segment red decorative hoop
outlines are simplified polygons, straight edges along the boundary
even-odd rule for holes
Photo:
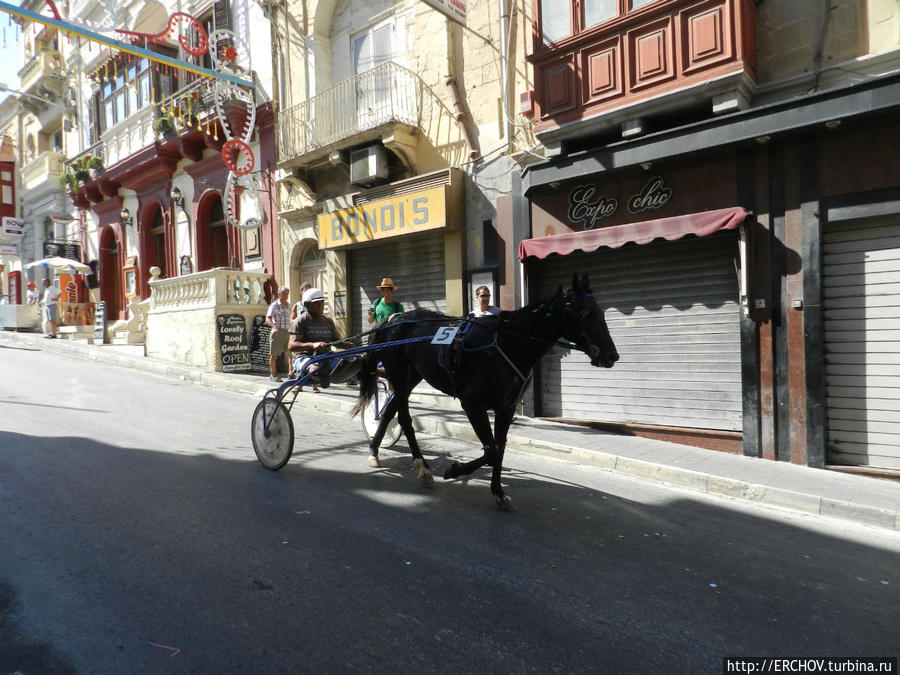
[[[209,41],[205,28],[194,16],[181,12],[174,12],[169,18],[167,28],[159,33],[155,34],[140,33],[132,31],[117,30],[117,33],[135,38],[143,38],[150,41],[157,41],[166,37],[174,37],[175,24],[188,23],[196,32],[197,46],[190,45],[184,35],[179,34],[178,40],[184,50],[189,54],[196,57],[202,56],[208,51]]]
[[[223,145],[221,153],[225,164],[235,175],[246,175],[252,172],[255,165],[255,157],[253,152],[249,145],[240,139],[233,139],[228,141]],[[245,166],[239,168],[236,163],[235,158],[241,155],[242,153],[247,159]]]

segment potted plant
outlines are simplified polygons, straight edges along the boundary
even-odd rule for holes
[[[158,137],[168,137],[174,134],[175,129],[173,119],[167,115],[163,115],[154,120],[153,125],[153,129],[157,136]]]
[[[67,171],[59,175],[59,184],[62,189],[68,192],[75,192],[77,186],[77,182],[73,173]]]
[[[91,177],[88,167],[88,158],[82,158],[73,163],[74,176],[76,183],[82,185],[90,181]]]
[[[103,161],[101,157],[97,156],[91,156],[87,161],[87,166],[90,171],[95,178],[102,174],[104,170]]]

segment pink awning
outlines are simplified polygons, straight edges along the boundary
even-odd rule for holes
[[[645,244],[659,238],[671,241],[689,234],[700,236],[706,236],[723,229],[733,229],[739,226],[749,213],[739,206],[722,209],[583,231],[524,240],[520,242],[518,256],[521,261],[530,256],[542,259],[552,254],[566,255],[576,251],[591,252],[601,247],[617,248],[629,242]]]

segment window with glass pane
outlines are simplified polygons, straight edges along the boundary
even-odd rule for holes
[[[657,0],[633,0],[631,5],[632,9],[636,9],[643,6],[650,4]]]
[[[544,44],[549,44],[572,34],[569,5],[569,1],[557,0],[541,0],[541,25],[542,39]]]
[[[583,0],[584,14],[584,27],[589,28],[612,18],[616,15],[616,0]]]

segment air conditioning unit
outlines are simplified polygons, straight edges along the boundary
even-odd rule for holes
[[[364,185],[370,185],[379,180],[386,180],[388,176],[388,161],[387,152],[382,145],[373,145],[350,152],[350,183]]]

